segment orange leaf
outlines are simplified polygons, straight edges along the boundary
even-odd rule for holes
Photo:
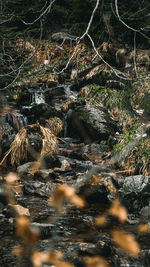
[[[149,230],[149,226],[147,224],[141,223],[140,225],[139,223],[138,230],[140,232],[147,232]]]
[[[101,226],[103,226],[106,222],[106,216],[104,215],[102,216],[98,216],[95,220],[96,225]]]
[[[121,222],[125,222],[127,219],[127,212],[125,208],[126,207],[124,207],[121,205],[119,200],[117,199],[115,199],[110,208],[108,212],[110,212],[108,213],[114,216],[117,216],[118,218]]]
[[[112,236],[113,240],[116,244],[117,245],[122,249],[127,252],[135,256],[139,256],[138,255],[140,251],[139,245],[138,244],[135,240],[134,236],[125,232],[126,231],[120,230],[115,230],[113,231],[112,232]]]
[[[21,217],[16,218],[16,233],[21,239],[24,243],[28,244],[32,244],[37,242],[39,238],[40,234],[39,229],[37,228],[33,228],[30,226],[30,222],[29,219],[24,216],[19,216]]]
[[[86,267],[109,267],[109,265],[106,260],[102,257],[96,256],[92,256],[94,257],[86,257],[84,258],[86,265]]]
[[[10,172],[5,178],[5,179],[8,184],[12,184],[16,182],[17,180],[18,182],[18,177],[16,173],[12,173]]]
[[[55,208],[58,209],[60,209],[61,208],[63,203],[65,199],[69,200],[70,202],[71,203],[79,207],[83,207],[85,203],[84,200],[77,195],[76,196],[75,190],[74,188],[65,184],[61,185],[60,184],[50,199],[50,205]]]

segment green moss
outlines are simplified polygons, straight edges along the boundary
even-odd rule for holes
[[[126,88],[118,91],[118,90],[108,88],[100,87],[99,85],[95,84],[91,84],[88,86],[90,91],[89,95],[84,97],[79,97],[86,100],[93,104],[99,104],[103,105],[106,109],[110,111],[114,108],[118,107],[119,109],[123,109],[129,112],[131,112],[132,109],[131,104],[131,93],[129,88]]]
[[[131,129],[126,130],[120,137],[117,144],[114,145],[113,150],[113,154],[117,154],[121,152],[129,143],[129,142],[133,139],[138,127],[139,127],[139,124],[135,124],[133,128]]]

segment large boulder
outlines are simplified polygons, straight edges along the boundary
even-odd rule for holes
[[[150,176],[136,175],[132,176],[129,176],[125,178],[121,192],[121,197],[125,205],[131,213],[132,212],[136,212],[136,214],[144,207],[149,205],[150,201]]]
[[[97,106],[91,105],[87,105],[87,104],[84,106],[77,106],[74,110],[70,110],[68,111],[68,115],[73,131],[77,132],[86,143],[89,143],[95,140],[107,140],[110,136],[114,135],[117,130],[117,126],[116,122],[112,119],[108,112],[104,108]]]

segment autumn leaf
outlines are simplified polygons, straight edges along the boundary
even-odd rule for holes
[[[13,247],[12,250],[12,254],[18,257],[20,257],[21,256],[23,252],[23,247],[22,249],[21,245],[17,245]]]
[[[144,232],[148,232],[149,228],[150,227],[146,224],[145,223],[141,223],[140,225],[139,223],[138,230],[140,233]]]
[[[118,217],[118,218],[121,222],[125,222],[127,219],[127,210],[121,205],[119,200],[117,199],[115,199],[112,204],[112,205],[108,211],[108,213],[114,216]]]
[[[51,206],[59,210],[62,206],[65,199],[66,199],[71,203],[77,206],[78,207],[83,207],[85,204],[84,200],[77,195],[74,188],[65,184],[61,185],[60,184],[52,196],[50,197],[49,201]]]
[[[15,205],[9,204],[9,205],[14,211],[18,216],[30,216],[30,213],[28,209],[23,207],[24,206],[18,205],[20,204]]]
[[[86,267],[109,267],[109,265],[106,260],[102,257],[96,256],[92,256],[94,257],[85,257],[84,260],[86,264]]]
[[[39,239],[40,233],[38,228],[33,228],[30,226],[30,222],[29,219],[24,216],[21,216],[16,218],[16,233],[18,237],[20,237],[21,240],[26,244],[32,244],[36,243]]]
[[[48,263],[56,265],[54,266],[57,267],[72,267],[75,265],[73,265],[68,262],[61,261],[62,256],[63,256],[61,252],[57,251],[45,251],[41,252],[35,251],[32,255],[32,262],[34,267],[42,267],[44,263]]]
[[[95,220],[96,225],[102,227],[100,226],[104,226],[106,222],[107,217],[105,216],[107,215],[101,215],[103,216],[98,216]]]
[[[116,230],[112,231],[112,238],[114,242],[117,245],[122,249],[130,254],[135,255],[133,256],[138,256],[140,251],[139,245],[138,244],[135,240],[134,236],[125,232],[126,231],[120,230]]]
[[[18,181],[18,177],[16,173],[11,173],[11,172],[5,177],[5,181],[9,184],[12,184]]]
[[[95,176],[91,178],[90,181],[91,184],[98,184],[103,182],[101,181],[103,181],[101,177],[100,177]]]

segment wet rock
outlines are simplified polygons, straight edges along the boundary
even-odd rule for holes
[[[96,177],[94,176],[84,185],[80,187],[79,193],[86,199],[88,203],[98,203],[103,206],[113,203],[111,202],[115,199],[117,191],[116,186],[112,177],[107,174],[101,174],[100,177],[97,173]]]
[[[11,207],[12,212],[14,215],[25,216],[30,216],[30,213],[28,209],[22,206],[17,204],[18,205],[15,205],[9,204],[10,209]]]
[[[78,171],[84,171],[90,169],[93,165],[94,164],[90,161],[79,160],[66,157],[62,156],[58,156],[58,158],[60,161],[61,164],[64,160],[66,161],[70,164],[71,168],[75,168],[77,172]]]
[[[6,188],[2,185],[0,185],[0,206],[3,207],[3,205],[7,205],[8,203],[8,199],[7,192]]]
[[[71,84],[64,84],[62,87],[61,85],[46,91],[45,96],[47,102],[49,106],[54,108],[55,109],[55,113],[59,113],[59,117],[62,117],[62,108],[66,108],[64,106],[76,99],[77,95],[77,92],[75,92],[71,91]]]
[[[63,161],[62,159],[61,166],[60,168],[54,168],[55,171],[64,172],[69,171],[73,170],[72,169],[69,162],[65,159]]]
[[[82,154],[82,158],[86,160],[87,160],[87,159],[97,163],[101,161],[105,156],[106,158],[106,156],[110,150],[109,146],[108,146],[104,144],[93,144],[95,143],[91,144],[83,146],[84,147],[80,149],[80,150]]]
[[[14,140],[15,136],[15,131],[11,125],[3,119],[0,119],[0,151],[2,155],[3,153],[3,157],[4,156],[3,152],[4,154],[9,148],[12,141]]]
[[[125,178],[122,189],[121,190],[121,198],[123,199],[124,203],[130,212],[139,212],[143,206],[147,206],[149,204],[150,200],[150,181],[149,176],[137,175],[133,176],[130,176]]]
[[[34,173],[33,175],[33,171],[35,162],[28,162],[24,164],[17,167],[17,171],[18,175],[22,178],[31,177],[33,177]]]
[[[51,169],[43,169],[39,170],[34,173],[33,180],[37,180],[41,181],[45,180],[43,181],[48,181],[52,180],[56,178],[56,176],[55,172]]]
[[[123,193],[126,195],[131,193],[140,194],[138,193],[142,194],[142,193],[147,191],[147,193],[150,186],[150,182],[149,181],[150,177],[148,176],[138,175],[134,175],[136,176],[130,176],[125,178],[123,186]]]
[[[51,184],[47,182],[46,184],[41,182],[37,182],[39,181],[35,182],[31,182],[29,183],[25,182],[24,187],[24,193],[30,195],[34,195],[42,197],[49,197],[52,192],[53,188],[54,190],[54,185]]]
[[[131,256],[127,253],[126,252],[121,250],[118,248],[113,247],[113,249],[111,255],[111,260],[114,267],[131,267],[129,266],[138,267],[144,267],[149,265],[145,265],[145,259],[144,261],[145,256],[135,257],[131,255]]]
[[[117,130],[117,125],[115,121],[111,118],[109,114],[104,108],[96,106],[88,105],[84,105],[86,106],[79,107],[74,110],[69,110],[68,115],[70,119],[73,128],[75,132],[79,132],[78,133],[85,142],[90,143],[95,140],[107,140],[109,136],[114,135]]]
[[[54,225],[50,223],[41,223],[33,222],[32,224],[31,222],[31,227],[36,228],[38,228],[39,229],[41,238],[43,238],[50,237],[52,234],[52,230],[54,227]]]
[[[143,207],[140,211],[140,214],[143,219],[146,219],[146,222],[150,222],[150,206],[145,206],[147,207]]]

